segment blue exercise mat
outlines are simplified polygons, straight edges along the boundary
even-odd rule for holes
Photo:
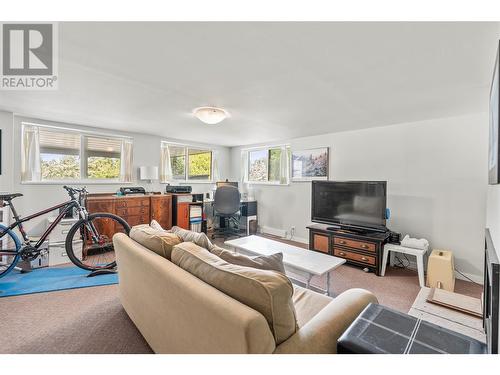
[[[0,279],[0,298],[4,297],[28,294],[89,287],[116,284],[118,283],[118,274],[105,274],[92,277],[86,277],[90,272],[77,267],[58,267],[56,268],[43,268],[34,270],[28,273],[22,274],[15,270],[8,275]]]

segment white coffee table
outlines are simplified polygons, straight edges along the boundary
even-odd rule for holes
[[[305,280],[306,288],[310,289],[310,281],[313,276],[321,276],[326,274],[326,288],[323,292],[328,295],[330,288],[330,272],[347,261],[344,259],[320,253],[258,236],[253,235],[232,240],[226,241],[225,244],[236,251],[243,254],[252,256],[261,255],[271,255],[279,252],[283,253],[283,261],[286,271],[304,278]]]

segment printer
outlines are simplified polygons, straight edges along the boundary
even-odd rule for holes
[[[146,194],[145,188],[143,187],[120,187],[120,193],[123,195],[142,194]]]

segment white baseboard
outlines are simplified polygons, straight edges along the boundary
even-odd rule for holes
[[[283,238],[287,235],[287,231],[270,227],[265,226],[261,226],[260,228],[260,232],[263,233],[268,234],[279,237],[283,237]]]
[[[455,277],[458,279],[471,282],[469,281],[471,280],[478,284],[483,285],[483,278],[481,275],[477,275],[464,272],[460,271],[463,275],[462,275],[456,271],[455,272]],[[407,268],[413,270],[417,273],[417,266],[416,261],[413,260],[411,255],[407,255],[409,259],[409,264]],[[402,259],[406,264],[406,260],[400,253],[399,255],[400,259]],[[397,262],[392,263],[396,265]],[[468,276],[470,280],[467,279]],[[425,265],[424,268],[426,269]]]
[[[484,281],[482,276],[478,275],[476,275],[460,271],[463,273],[463,274],[469,278],[471,279],[469,280],[456,271],[455,270],[455,274],[456,278],[467,281],[469,281],[471,280],[478,284],[483,285]]]
[[[290,234],[285,230],[270,227],[266,226],[262,226],[259,228],[261,233],[268,234],[286,239],[290,239]],[[309,243],[308,239],[303,238],[294,236],[292,240],[298,242],[305,244]]]
[[[308,239],[294,236],[292,240],[294,241],[308,245],[309,244],[309,240]]]

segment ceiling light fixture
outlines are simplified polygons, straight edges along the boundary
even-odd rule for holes
[[[193,114],[201,121],[207,124],[215,124],[219,123],[229,116],[228,112],[221,108],[206,106],[208,107],[201,107],[193,109]]]

